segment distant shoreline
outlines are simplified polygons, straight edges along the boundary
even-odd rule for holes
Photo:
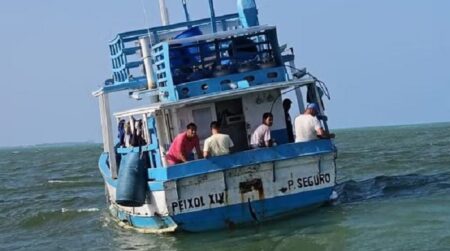
[[[0,149],[27,148],[30,147],[67,147],[85,145],[94,145],[96,144],[101,145],[101,142],[91,141],[80,141],[78,142],[62,142],[44,143],[21,145],[4,146],[0,146]],[[400,127],[398,128],[412,127],[430,125],[438,126],[441,125],[450,124],[450,120],[446,122],[442,122],[420,123],[411,124],[393,125],[389,125],[367,126],[363,126],[343,128],[330,128],[331,131],[337,131],[360,130],[380,128],[387,128]]]

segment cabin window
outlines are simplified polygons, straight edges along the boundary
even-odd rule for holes
[[[246,80],[250,83],[254,81],[255,79],[256,78],[252,75],[250,75],[245,77],[244,76],[244,80]]]
[[[146,116],[140,117],[131,116],[127,118],[118,118],[118,122],[117,129],[118,133],[117,146],[120,147],[133,147],[140,146],[148,144],[149,140],[147,127],[146,120]]]
[[[267,77],[270,78],[277,78],[278,77],[278,73],[276,72],[269,72],[268,74],[267,72]]]
[[[186,87],[185,86],[182,90],[182,96],[184,97],[188,97],[189,93],[189,89]]]

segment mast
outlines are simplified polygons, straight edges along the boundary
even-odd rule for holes
[[[169,24],[169,18],[168,9],[167,9],[165,0],[159,0],[159,2],[160,12],[162,25],[164,25],[164,26]]]

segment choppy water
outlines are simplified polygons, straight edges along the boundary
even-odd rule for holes
[[[246,228],[197,234],[179,233],[172,235],[153,235],[137,233],[119,228],[107,213],[102,179],[97,169],[97,158],[102,149],[98,144],[40,146],[0,149],[0,250],[227,250],[430,250],[450,250],[450,123],[425,125],[369,128],[337,131],[336,143],[338,147],[338,190],[342,197],[335,204],[322,207],[314,211],[286,219]]]

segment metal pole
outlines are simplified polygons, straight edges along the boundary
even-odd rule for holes
[[[146,36],[147,37],[143,37],[139,38],[139,42],[142,54],[143,63],[144,63],[146,77],[147,79],[148,89],[152,89],[156,88],[156,86],[153,75],[153,71],[151,59],[151,57],[150,38]]]
[[[169,18],[168,9],[167,11],[165,0],[159,0],[159,2],[160,12],[162,25],[168,25],[169,23]]]
[[[111,178],[116,179],[118,175],[118,170],[116,160],[116,154],[113,141],[112,130],[112,125],[110,117],[109,98],[107,93],[102,93],[99,97],[100,112],[101,118],[102,131],[104,147],[104,152],[109,152],[109,165],[111,173]]]
[[[210,11],[211,15],[211,22],[213,33],[216,33],[217,31],[216,20],[215,16],[214,5],[213,0],[209,0]]]
[[[182,2],[185,14],[186,20],[186,22],[190,22],[190,19],[189,12],[188,12],[186,0],[182,0]]]

